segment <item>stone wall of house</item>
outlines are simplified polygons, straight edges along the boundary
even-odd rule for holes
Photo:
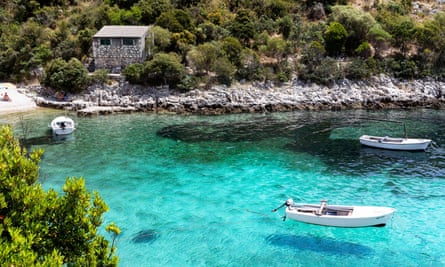
[[[100,39],[93,40],[94,58],[95,69],[106,69],[113,73],[120,72],[124,68],[130,64],[137,63],[143,63],[145,54],[143,50],[143,46],[141,44],[141,40],[137,40],[134,45],[121,45],[122,41],[121,39],[112,39],[112,45],[100,45]]]

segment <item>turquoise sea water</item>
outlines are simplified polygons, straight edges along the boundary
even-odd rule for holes
[[[383,111],[303,112],[217,116],[189,116],[142,114],[113,115],[87,118],[72,116],[78,124],[77,132],[65,140],[54,140],[48,133],[47,124],[61,111],[40,111],[35,114],[1,116],[0,123],[12,123],[18,136],[25,131],[31,148],[41,147],[45,149],[40,176],[44,187],[60,190],[67,176],[85,177],[88,190],[97,190],[111,208],[104,218],[105,225],[114,221],[123,231],[116,244],[121,266],[445,266],[445,111],[418,110],[414,111]],[[289,220],[281,221],[284,210],[274,213],[270,212],[290,197],[299,202],[317,203],[323,198],[334,204],[392,206],[398,211],[386,227],[354,228],[339,228],[310,225]],[[363,118],[385,119],[406,121],[409,137],[432,138],[436,144],[426,152],[396,152],[361,147],[357,138],[363,134],[403,136],[403,126],[397,124]]]

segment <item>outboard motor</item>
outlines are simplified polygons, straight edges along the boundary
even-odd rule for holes
[[[288,198],[290,199],[286,200],[285,204],[287,207],[291,207],[294,203],[294,202],[292,198]]]

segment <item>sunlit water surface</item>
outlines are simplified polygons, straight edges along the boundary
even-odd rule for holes
[[[104,218],[104,224],[114,222],[123,230],[116,244],[121,266],[445,266],[445,116],[445,112],[425,110],[411,111],[383,111],[305,112],[216,116],[189,116],[142,114],[114,115],[82,118],[70,113],[78,125],[76,132],[66,139],[56,140],[49,134],[47,124],[63,112],[42,110],[34,114],[0,116],[0,124],[8,123],[14,125],[17,136],[26,136],[30,148],[44,148],[45,153],[41,163],[40,179],[45,189],[52,188],[60,191],[67,177],[85,177],[88,190],[97,190],[110,208]],[[282,221],[283,209],[273,214],[271,210],[290,197],[299,202],[317,203],[323,198],[334,204],[392,206],[398,211],[386,227],[353,228],[339,228],[310,225],[288,220]],[[369,119],[397,120],[406,122],[409,137],[433,138],[435,144],[425,152],[396,152],[361,147],[357,138],[363,134],[403,136],[403,128],[401,124]],[[109,238],[108,234],[102,229],[103,235]]]

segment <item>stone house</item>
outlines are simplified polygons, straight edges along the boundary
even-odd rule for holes
[[[143,63],[147,56],[146,40],[149,35],[149,26],[112,26],[105,26],[96,33],[93,37],[93,47],[94,69],[106,69],[112,73],[120,73],[127,65],[134,63]]]

